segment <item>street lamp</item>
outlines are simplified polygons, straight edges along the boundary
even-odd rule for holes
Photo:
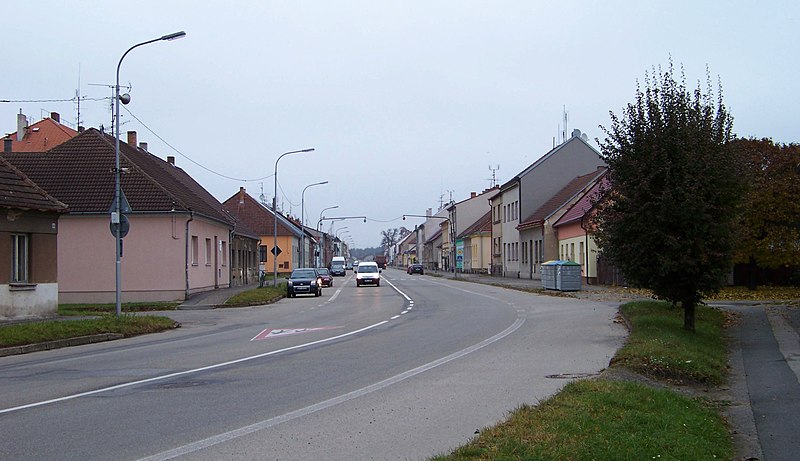
[[[301,255],[301,261],[302,267],[306,267],[305,246],[305,231],[303,221],[304,223],[304,195],[306,190],[310,187],[320,185],[328,184],[328,180],[307,185],[303,190],[301,194],[301,228],[302,232]]]
[[[119,61],[116,70],[115,98],[115,198],[112,206],[111,219],[112,227],[116,226],[114,231],[116,241],[115,250],[116,256],[115,273],[115,293],[116,315],[121,316],[121,269],[122,229],[123,219],[121,219],[122,213],[120,155],[119,143],[120,113],[120,86],[119,82],[120,68],[123,61],[127,54],[134,49],[141,46],[159,41],[169,41],[181,38],[187,34],[183,31],[180,31],[136,44],[128,49],[122,56]],[[125,95],[124,103],[126,104],[130,101],[130,97]]]
[[[340,207],[337,205],[333,206],[325,208],[320,212],[320,218],[317,224],[316,229],[319,234],[320,232],[320,243],[318,251],[319,255],[316,262],[316,267],[324,267],[324,257],[325,245],[324,232],[321,232],[320,228],[323,218],[323,213],[328,210]]]
[[[279,252],[277,244],[277,210],[276,206],[277,200],[277,181],[278,163],[281,158],[287,155],[299,153],[311,152],[315,150],[313,147],[306,149],[291,151],[281,154],[276,160],[274,170],[274,191],[272,207],[274,226],[274,232],[273,234],[274,238],[272,251],[274,258],[273,286],[277,288],[277,259]]]
[[[406,217],[417,217],[429,219],[440,219],[448,222],[448,228],[450,235],[450,255],[447,259],[451,262],[451,266],[454,278],[457,278],[455,255],[455,230],[449,217],[445,217],[433,216],[410,214],[404,214],[401,219],[406,220]],[[419,245],[419,242],[416,244]]]

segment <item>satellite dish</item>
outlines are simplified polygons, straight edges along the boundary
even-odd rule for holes
[[[127,105],[130,101],[131,100],[131,96],[127,93],[125,93],[119,96],[120,101],[123,105]]]

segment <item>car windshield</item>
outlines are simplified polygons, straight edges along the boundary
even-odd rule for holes
[[[291,278],[296,279],[300,279],[315,278],[316,276],[316,272],[312,269],[306,269],[304,270],[296,270],[292,272],[291,277]]]
[[[328,275],[329,273],[328,269],[326,268],[318,268],[317,271],[319,274],[320,275]]]
[[[377,266],[373,265],[368,265],[364,264],[366,265],[359,265],[359,267],[358,271],[361,273],[374,273],[378,272]]]

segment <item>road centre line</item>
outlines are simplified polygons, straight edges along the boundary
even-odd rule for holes
[[[134,381],[106,387],[98,389],[47,400],[4,409],[0,409],[0,414],[4,414],[31,408],[38,407],[107,392],[164,380],[211,370],[270,356],[279,354],[285,352],[297,350],[336,340],[357,334],[375,328],[384,324],[388,323],[388,319],[375,324],[356,330],[336,336],[273,351],[242,358],[207,366]]]
[[[138,460],[141,461],[150,461],[167,460],[193,453],[215,445],[239,438],[298,418],[312,414],[382,389],[472,353],[502,339],[516,331],[525,323],[525,319],[518,317],[514,323],[502,332],[471,346],[441,358],[373,384],[328,400],[250,425],[201,440]]]

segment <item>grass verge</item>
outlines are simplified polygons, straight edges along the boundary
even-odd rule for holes
[[[245,291],[230,298],[223,304],[227,307],[236,307],[268,304],[276,301],[286,295],[286,287],[285,283],[279,283],[277,287],[267,286]]]
[[[724,382],[727,371],[727,347],[723,334],[725,319],[725,312],[705,306],[698,306],[696,310],[696,334],[683,330],[683,310],[679,308],[672,308],[670,303],[653,301],[638,301],[621,305],[621,311],[631,324],[632,330],[627,342],[617,353],[611,365],[619,365],[641,374],[676,384],[695,384],[718,385]]]
[[[637,383],[601,379],[570,382],[560,393],[534,407],[524,406],[512,412],[506,421],[484,430],[472,441],[449,454],[431,458],[437,461],[486,460],[563,460],[674,459],[733,459],[732,443],[719,405],[705,399],[690,398],[668,389],[659,389]],[[641,301],[624,304],[620,309],[633,327],[628,341],[611,363],[669,383],[697,383],[716,386],[724,381],[727,368],[727,351],[723,333],[725,315],[721,311],[703,306],[697,307],[696,334],[683,331],[683,311],[663,302]]]
[[[66,320],[60,321],[35,322],[7,325],[0,327],[0,347],[11,347],[105,333],[118,333],[127,337],[163,331],[169,329],[176,328],[180,325],[170,318],[157,316],[136,316],[128,315],[118,316],[105,315],[95,319]]]
[[[106,303],[104,304],[59,304],[57,314],[63,316],[80,316],[110,314],[115,313],[116,303]],[[152,302],[148,303],[125,303],[121,304],[121,310],[126,313],[159,311],[170,310],[176,310],[180,304],[179,302]]]
[[[559,394],[535,407],[523,406],[512,413],[506,422],[485,430],[470,443],[455,450],[452,454],[433,458],[438,461],[475,460],[576,460],[705,459],[732,459],[733,453],[724,422],[715,408],[705,401],[688,398],[668,390],[652,388],[636,383],[601,380],[586,380],[569,383]]]

